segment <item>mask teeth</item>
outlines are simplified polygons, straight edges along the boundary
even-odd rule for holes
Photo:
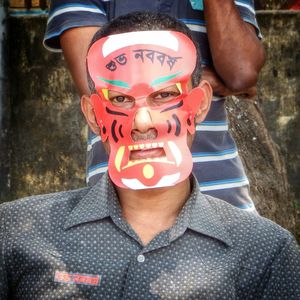
[[[168,144],[169,148],[171,151],[174,158],[176,162],[176,165],[179,166],[182,162],[183,159],[180,151],[176,144],[172,141],[169,141]]]
[[[168,158],[164,156],[164,157],[149,158],[137,160],[131,161],[129,161],[127,165],[122,168],[125,169],[129,167],[133,166],[137,164],[146,163],[157,162],[161,162],[170,164],[174,164],[174,162],[168,161]]]
[[[182,88],[181,83],[176,83],[176,85],[178,89],[180,92],[181,95],[182,93]]]
[[[128,148],[129,151],[137,150],[150,149],[159,148],[163,148],[164,146],[164,142],[158,142],[160,143],[155,142],[153,143],[138,144],[134,145],[129,145]]]

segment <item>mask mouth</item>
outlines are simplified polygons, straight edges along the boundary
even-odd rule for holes
[[[162,163],[174,165],[179,166],[182,162],[183,157],[179,149],[176,144],[172,140],[167,142],[153,142],[143,143],[125,146],[121,146],[118,150],[115,160],[115,166],[119,172],[122,168],[124,170],[135,165],[149,163]],[[128,160],[124,162],[124,155],[126,151],[128,154]]]
[[[131,167],[135,165],[147,163],[151,162],[164,163],[174,164],[174,162],[168,160],[164,147],[165,143],[163,142],[150,142],[146,143],[142,143],[128,146],[129,157],[128,161],[126,165],[121,168],[124,169]]]
[[[166,153],[164,149],[164,144],[163,142],[157,143],[153,142],[155,143],[144,143],[131,146],[128,147],[129,153],[129,161],[134,161],[148,159],[152,160],[153,159],[166,157]]]

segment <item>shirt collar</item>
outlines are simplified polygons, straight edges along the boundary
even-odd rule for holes
[[[228,232],[224,226],[219,213],[210,203],[207,196],[203,195],[200,191],[199,185],[196,178],[193,175],[191,178],[192,190],[191,194],[189,198],[183,207],[173,226],[170,231],[170,243],[176,239],[184,233],[186,229],[190,229],[199,233],[200,234],[205,235],[218,240],[231,247],[232,243],[230,236]],[[216,201],[222,201],[221,199]]]
[[[206,196],[201,193],[196,178],[192,175],[192,185],[193,187],[191,195],[181,211],[174,225],[170,231],[170,241],[174,240],[183,233],[188,228],[202,234],[221,241],[231,247],[232,242],[229,234],[224,226],[220,216],[216,209],[212,206]],[[91,188],[72,210],[65,223],[64,229],[68,229],[77,225],[102,219],[111,216],[121,216],[121,210],[115,189],[107,173],[106,173],[96,185]]]
[[[110,181],[108,174],[107,173],[102,176],[100,181],[96,185],[92,186],[86,195],[81,199],[79,201],[68,216],[64,225],[64,228],[67,229],[80,224],[94,221],[103,219],[107,217],[111,216],[111,211],[114,207],[118,206],[118,202],[116,193],[114,188]]]

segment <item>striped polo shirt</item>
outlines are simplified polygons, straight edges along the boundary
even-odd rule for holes
[[[205,120],[196,127],[197,131],[192,149],[194,167],[193,171],[197,178],[202,192],[224,200],[242,209],[255,210],[253,202],[249,194],[249,182],[241,162],[236,145],[228,129],[229,124],[225,107],[225,98],[213,97],[211,108]],[[156,11],[169,14],[184,22],[192,31],[200,45],[202,65],[211,66],[212,62],[205,25],[202,0],[146,0],[142,1],[124,0],[101,1],[97,0],[52,0],[44,41],[45,47],[52,51],[61,51],[59,37],[65,30],[76,27],[87,26],[101,26],[114,17],[131,12],[145,10]],[[95,184],[107,169],[107,156],[102,146],[100,138],[89,131],[88,145],[87,174],[87,184]],[[253,25],[257,30],[258,38],[260,34],[256,20],[253,0],[239,0],[234,2],[243,20]]]

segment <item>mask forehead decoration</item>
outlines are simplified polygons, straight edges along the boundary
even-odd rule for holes
[[[194,118],[203,97],[203,92],[201,88],[195,88],[189,92],[188,84],[196,64],[197,54],[193,42],[184,34],[173,31],[142,31],[112,35],[102,38],[94,43],[88,51],[87,62],[88,71],[95,85],[96,93],[91,96],[92,103],[101,132],[102,141],[109,141],[110,149],[108,168],[111,179],[119,187],[135,189],[155,188],[174,185],[184,180],[190,175],[192,168],[192,157],[187,144],[187,134],[195,134]],[[133,135],[133,130],[136,117],[141,111],[145,112],[153,124],[149,129],[152,134]],[[169,87],[175,88],[179,92],[163,101],[156,101],[159,90],[168,91]],[[124,95],[119,102],[112,101],[109,96],[111,92]],[[138,151],[140,155],[135,155]]]

